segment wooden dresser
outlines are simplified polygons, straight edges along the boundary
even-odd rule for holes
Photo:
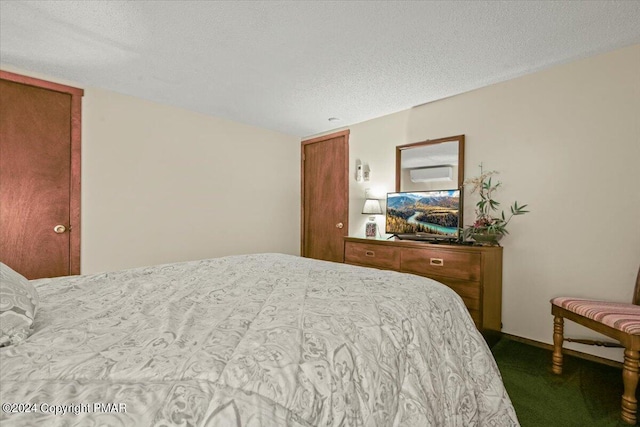
[[[448,286],[461,296],[479,330],[501,331],[502,279],[502,247],[438,244],[402,240],[385,240],[345,237],[345,262],[349,264],[386,269],[415,274],[431,278]]]

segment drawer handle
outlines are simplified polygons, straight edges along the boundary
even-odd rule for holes
[[[369,250],[365,252],[365,255],[369,257],[374,257],[376,252],[372,251]]]
[[[444,262],[443,259],[439,258],[430,258],[430,265],[437,266],[444,266]]]

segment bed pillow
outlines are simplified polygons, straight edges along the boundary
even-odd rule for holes
[[[30,335],[39,300],[37,292],[31,283],[23,276],[13,270],[6,265],[0,262],[0,347],[18,343],[25,340]]]

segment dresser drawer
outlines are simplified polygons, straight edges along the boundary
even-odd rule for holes
[[[436,276],[440,276],[472,281],[479,281],[481,270],[481,254],[475,253],[426,248],[422,249],[402,248],[401,253],[401,271],[424,275],[429,277]]]
[[[345,263],[354,264],[386,269],[400,270],[400,249],[388,246],[362,243],[345,242]]]
[[[474,282],[445,278],[438,278],[437,280],[455,291],[463,300],[469,311],[474,310],[481,310],[481,287],[480,282]]]

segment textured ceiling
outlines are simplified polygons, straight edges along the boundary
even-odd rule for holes
[[[187,109],[300,136],[306,136],[370,119],[495,83],[561,63],[640,42],[640,1],[520,1],[342,2],[316,1],[312,2],[98,1],[4,1],[0,1],[0,61],[4,64]],[[336,116],[340,121],[327,121]]]

